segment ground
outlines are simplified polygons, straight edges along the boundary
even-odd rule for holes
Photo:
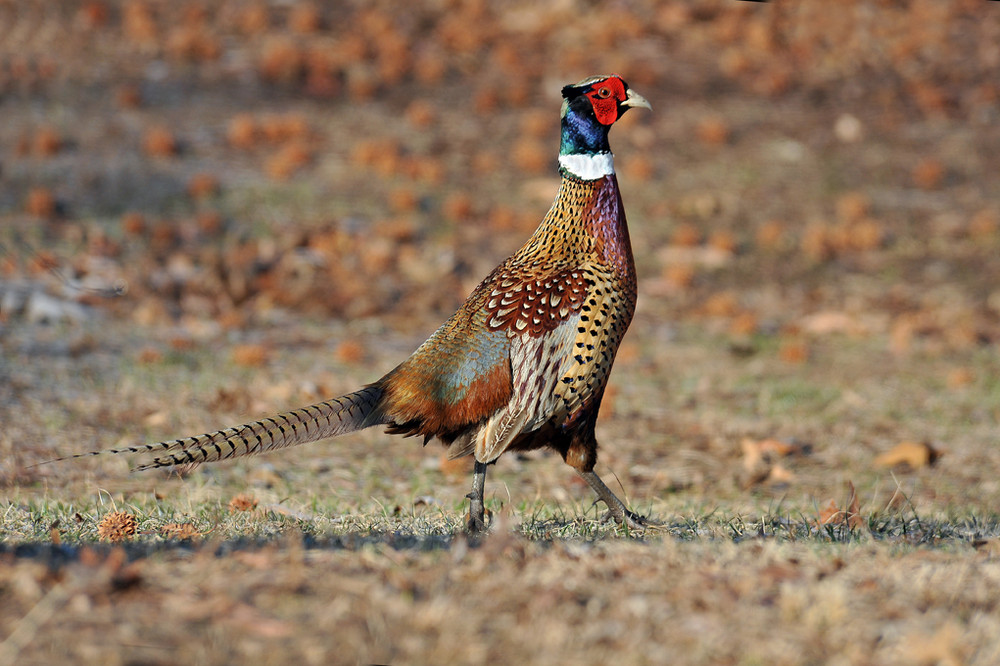
[[[0,305],[0,663],[331,663],[607,662],[721,664],[881,663],[990,664],[999,661],[1000,450],[994,444],[1000,413],[1000,188],[1000,4],[987,2],[809,3],[723,1],[588,3],[418,3],[401,13],[394,3],[96,2],[0,4]],[[654,108],[628,114],[611,135],[639,271],[639,309],[617,359],[598,427],[601,475],[638,511],[664,524],[639,534],[601,523],[589,490],[556,455],[502,457],[487,480],[492,533],[472,540],[461,532],[472,465],[443,460],[440,448],[374,431],[177,474],[128,472],[128,461],[106,456],[35,466],[56,456],[199,433],[351,391],[395,366],[456,308],[477,282],[530,234],[555,194],[559,88],[595,73],[618,71]]]

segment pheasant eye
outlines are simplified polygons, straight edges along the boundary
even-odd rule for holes
[[[611,96],[612,92],[609,87],[601,87],[597,92],[598,97],[602,99],[606,99]]]

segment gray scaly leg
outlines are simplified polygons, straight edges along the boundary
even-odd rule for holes
[[[595,472],[591,471],[585,472],[578,472],[582,477],[608,507],[608,511],[601,522],[604,522],[612,518],[622,526],[627,526],[632,529],[640,529],[659,524],[629,510],[626,506],[607,486]]]
[[[480,533],[486,530],[484,499],[484,493],[487,464],[476,461],[474,468],[474,476],[472,490],[467,496],[470,501],[470,505],[467,526],[469,533]]]

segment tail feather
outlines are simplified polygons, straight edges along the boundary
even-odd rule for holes
[[[46,461],[50,462],[106,454],[161,454],[149,461],[135,466],[134,471],[215,461],[255,454],[314,441],[385,423],[385,417],[379,408],[383,390],[377,385],[372,385],[349,394],[242,425],[201,435],[162,442],[89,452]]]

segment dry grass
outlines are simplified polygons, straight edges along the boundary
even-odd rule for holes
[[[578,662],[791,664],[812,663],[992,663],[998,656],[997,598],[1000,591],[1000,566],[994,554],[956,549],[915,549],[869,542],[828,545],[757,538],[735,543],[729,540],[593,541],[528,542],[501,532],[476,547],[423,541],[417,549],[405,539],[347,538],[335,544],[305,542],[292,534],[262,547],[185,548],[143,554],[130,563],[115,551],[86,549],[77,562],[43,549],[36,561],[21,558],[1,569],[7,591],[4,612],[13,637],[3,646],[9,656],[21,641],[30,662],[182,662],[330,663],[481,663],[488,660],[515,660],[522,663]]]
[[[475,663],[485,660],[657,663],[992,663],[998,654],[996,600],[1000,582],[1000,522],[989,499],[988,468],[969,468],[965,461],[982,458],[983,431],[930,412],[906,417],[906,429],[931,431],[949,450],[933,467],[894,471],[866,468],[879,449],[861,444],[913,400],[931,401],[935,362],[911,373],[909,390],[890,389],[865,360],[870,344],[852,344],[843,356],[860,358],[860,367],[836,363],[840,379],[829,389],[833,369],[807,365],[808,373],[745,360],[742,371],[712,342],[679,338],[658,352],[644,349],[618,369],[636,382],[620,389],[600,431],[606,446],[603,469],[616,474],[636,508],[666,522],[660,530],[630,535],[598,521],[600,513],[563,463],[549,456],[504,460],[491,473],[487,496],[496,521],[492,535],[471,544],[461,533],[468,477],[438,469],[436,452],[374,432],[255,459],[204,468],[182,478],[156,474],[128,475],[122,462],[93,460],[27,470],[9,487],[0,550],[5,655],[18,662],[254,662]],[[228,359],[207,379],[205,353],[193,347],[165,366],[116,365],[107,384],[94,371],[94,395],[80,403],[63,398],[67,416],[29,423],[45,429],[53,449],[70,449],[74,431],[114,442],[116,431],[129,432],[135,417],[115,416],[119,426],[66,427],[100,405],[114,404],[118,390],[149,397],[156,410],[127,411],[143,418],[153,438],[165,430],[195,431],[244,416],[198,397],[245,390],[264,402],[246,409],[267,411],[290,399],[283,390],[268,398],[266,388],[321,362],[325,346],[288,351],[288,361],[248,369]],[[749,482],[739,438],[785,428],[811,440],[812,449],[778,459],[794,476],[779,485]],[[96,544],[102,519],[116,511],[137,517],[137,533],[121,552]],[[667,404],[650,404],[634,397],[659,382],[663,367],[682,367]],[[858,486],[860,524],[827,519],[826,502],[850,509],[844,478]],[[842,383],[869,397],[864,406],[835,407],[847,392]],[[53,380],[64,369],[95,368],[80,360],[49,363]],[[178,398],[171,406],[151,399],[165,389]],[[841,408],[851,410],[852,430],[843,432]],[[987,406],[987,393],[978,393],[970,405]],[[404,344],[387,332],[388,347]]]
[[[603,7],[416,3],[409,14],[392,4],[99,2],[0,4],[0,160],[0,663],[390,663],[993,664],[1000,661],[998,598],[1000,543],[1000,383],[1000,297],[995,279],[1000,235],[1000,145],[995,2],[826,3],[630,2]],[[493,534],[471,543],[461,532],[469,472],[441,462],[439,449],[370,432],[178,475],[127,473],[125,461],[98,458],[31,468],[54,455],[197,433],[346,392],[381,375],[417,346],[487,272],[528,235],[553,196],[558,85],[609,69],[619,71],[657,110],[628,116],[612,133],[640,276],[639,311],[619,355],[600,418],[600,474],[662,528],[635,535],[601,523],[589,491],[558,458],[543,454],[503,457],[487,479]],[[603,49],[585,40],[600,25]]]

